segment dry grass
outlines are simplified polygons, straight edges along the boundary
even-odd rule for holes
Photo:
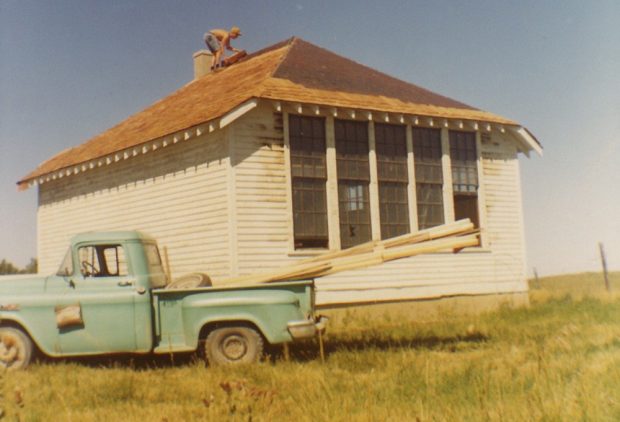
[[[179,359],[173,365],[166,359],[131,359],[42,362],[24,372],[3,374],[0,383],[3,409],[8,420],[37,421],[166,421],[199,420],[267,421],[278,420],[315,421],[375,421],[379,420],[460,421],[618,421],[620,415],[620,299],[592,289],[598,283],[597,274],[540,279],[540,288],[532,289],[532,307],[515,309],[504,308],[478,316],[462,317],[447,316],[430,323],[420,323],[404,311],[401,315],[373,313],[366,309],[345,312],[332,322],[326,344],[327,360],[321,363],[316,342],[298,344],[291,348],[291,360],[286,362],[276,353],[260,365],[232,368],[209,368],[190,357]],[[617,272],[613,277],[616,286],[620,280]]]
[[[586,272],[588,273],[583,273],[558,276],[543,277],[537,281],[533,279],[529,281],[531,294],[531,299],[535,301],[543,301],[553,298],[562,298],[567,296],[573,299],[578,300],[585,297],[596,298],[606,301],[620,299],[620,272],[613,272],[609,273],[609,279],[611,290],[611,295],[606,289],[603,273]]]

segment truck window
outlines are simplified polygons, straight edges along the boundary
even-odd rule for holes
[[[162,262],[160,256],[157,246],[153,244],[145,244],[145,250],[146,256],[149,267],[153,267],[157,268],[162,266]]]
[[[124,253],[124,249],[120,246],[111,246],[103,249],[105,261],[109,276],[125,276],[128,274],[127,267],[127,262]]]
[[[84,277],[109,277],[124,276],[128,275],[127,264],[124,248],[120,245],[90,245],[78,248],[78,255],[80,262],[80,268],[81,272]]]
[[[151,276],[150,279],[151,287],[156,288],[165,286],[167,282],[160,254],[157,245],[154,243],[145,243],[144,246],[146,261],[148,268],[148,272]]]

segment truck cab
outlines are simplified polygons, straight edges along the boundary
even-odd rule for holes
[[[250,362],[260,359],[264,342],[275,344],[313,336],[324,325],[313,316],[314,294],[312,281],[302,281],[231,287],[198,287],[186,289],[170,289],[155,239],[140,232],[83,233],[74,237],[56,274],[45,277],[0,277],[0,365],[16,369],[27,366],[35,349],[48,356],[77,356],[119,353],[167,353],[202,350],[212,364]]]

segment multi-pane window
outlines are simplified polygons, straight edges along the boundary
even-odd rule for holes
[[[443,154],[450,153],[454,214],[456,220],[469,218],[476,227],[480,226],[479,204],[478,155],[475,132],[449,131],[449,151],[445,151],[442,145],[441,129],[413,127],[412,131],[418,228],[422,230],[444,224],[445,220]],[[327,204],[326,123],[324,118],[289,115],[289,138],[292,188],[294,243],[295,249],[329,247]],[[372,240],[370,195],[369,123],[364,121],[334,120],[335,155],[341,248],[345,249]],[[374,223],[380,225],[381,238],[386,239],[410,232],[409,176],[406,126],[381,123],[374,123],[378,201],[379,217]]]
[[[336,159],[337,163],[339,209],[341,246],[343,249],[371,240],[371,228],[369,194],[370,173],[369,166],[368,126],[366,122],[335,120]]]
[[[444,224],[443,185],[442,154],[441,141],[441,133],[439,129],[421,128],[413,128],[413,142],[416,188],[418,219],[418,225],[419,229],[424,229]]]
[[[468,218],[474,223],[475,227],[479,227],[478,198],[478,186],[479,188],[477,161],[476,138],[474,132],[450,131],[450,153],[452,173],[455,220]]]
[[[381,238],[386,239],[410,232],[407,189],[408,184],[406,133],[405,126],[382,124],[375,124],[375,143],[376,147],[380,213]]]
[[[326,187],[327,173],[326,168],[325,123],[323,118],[290,115],[289,120],[289,132],[293,205],[294,249],[307,248],[328,248],[328,237]]]

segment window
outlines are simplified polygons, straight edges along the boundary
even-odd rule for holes
[[[167,280],[167,276],[165,272],[160,254],[157,245],[154,243],[145,243],[144,248],[145,256],[148,267],[148,272],[150,275],[150,284],[152,288],[165,287]]]
[[[441,133],[439,129],[419,128],[413,128],[413,141],[417,204],[418,218],[418,225],[419,229],[424,229],[444,224],[443,187],[442,154],[441,141]]]
[[[369,194],[370,173],[369,168],[368,123],[362,122],[335,120],[336,159],[337,165],[339,210],[341,245],[343,249],[371,240],[371,228]]]
[[[90,245],[78,248],[78,256],[80,264],[81,274],[85,277],[98,277],[125,276],[128,274],[127,267],[127,262],[125,256],[123,247],[120,245]]]
[[[385,239],[408,233],[410,232],[408,202],[408,195],[407,191],[408,185],[406,133],[405,126],[382,124],[375,124],[375,139],[377,158],[377,166],[379,189],[380,217],[381,227],[381,238]]]
[[[294,249],[309,248],[328,248],[328,243],[326,184],[327,179],[326,164],[325,131],[325,123],[323,118],[299,116],[289,116],[289,132],[293,202]]]
[[[161,258],[156,244],[145,244],[144,246],[145,254],[149,268],[157,269],[159,270],[163,267]],[[152,272],[160,272],[158,271],[149,271]]]
[[[478,198],[478,190],[479,184],[478,179],[476,138],[474,132],[450,131],[450,153],[452,173],[455,217],[456,220],[468,218],[472,221],[475,227],[479,227]]]

